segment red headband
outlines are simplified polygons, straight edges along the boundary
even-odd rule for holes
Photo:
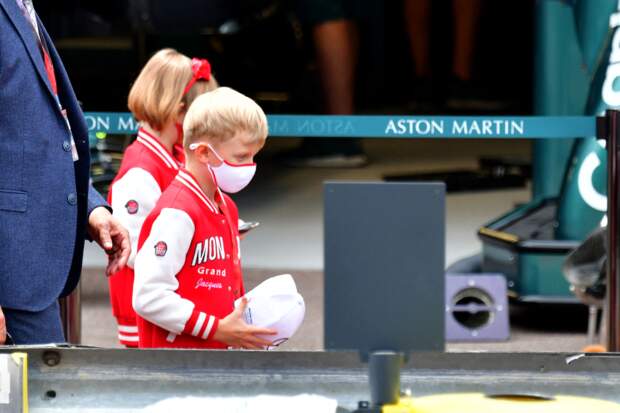
[[[193,74],[192,78],[187,85],[184,90],[183,95],[187,94],[188,92],[197,80],[202,79],[209,81],[211,76],[211,68],[210,64],[207,59],[193,58],[191,64]]]

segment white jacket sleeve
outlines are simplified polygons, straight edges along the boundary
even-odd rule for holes
[[[183,211],[165,207],[153,224],[150,234],[137,255],[135,263],[135,275],[133,293],[133,307],[140,316],[166,330],[176,334],[182,333],[194,310],[195,305],[190,301],[181,297],[175,292],[179,286],[177,276],[183,266],[195,231],[195,227],[189,215]]]
[[[128,231],[131,245],[131,254],[128,261],[129,267],[133,268],[137,251],[137,247],[140,231],[145,219],[153,209],[161,194],[161,190],[158,184],[151,174],[145,170],[140,168],[132,168],[120,179],[113,184],[112,191],[112,202],[113,214]]]

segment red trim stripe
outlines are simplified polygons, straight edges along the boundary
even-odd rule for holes
[[[203,327],[204,324],[207,318],[206,314],[204,312],[200,312],[196,321],[194,325],[194,327],[191,334],[194,336],[198,336]]]
[[[195,190],[184,178],[178,177],[176,178],[189,189],[207,206],[211,212],[216,213],[216,212],[208,200],[200,193]]]
[[[170,153],[163,145],[159,140],[159,138],[153,136],[153,135],[142,129],[138,130],[138,136],[152,144],[167,160],[175,165],[174,158]]]
[[[176,179],[192,191],[213,213],[217,213],[216,211],[208,199],[204,196],[202,192],[198,192],[186,179],[179,175],[177,175],[175,179]]]
[[[205,338],[208,340],[212,340],[219,327],[219,319],[214,317],[214,322],[211,327],[210,331],[207,337]]]
[[[208,317],[208,322],[207,322],[204,330],[201,335],[202,339],[209,339],[212,335],[212,331],[214,334],[213,328],[215,324],[216,320],[216,318],[212,315]]]
[[[183,178],[197,191],[198,191],[211,206],[214,210],[215,211],[219,210],[218,209],[217,205],[214,204],[204,193],[202,189],[197,182],[193,176],[185,170],[180,170],[179,175]],[[219,191],[219,188],[216,189]]]
[[[180,176],[187,180],[189,184],[191,184],[194,188],[202,193],[203,192],[199,185],[195,179],[191,174],[184,170],[179,171],[179,176]]]
[[[138,135],[141,139],[146,141],[151,144],[154,148],[156,150],[165,158],[167,163],[173,168],[178,169],[177,163],[175,159],[161,143],[158,139],[153,137],[144,131],[139,131]]]
[[[140,143],[155,154],[163,162],[165,166],[169,168],[173,168],[164,156],[160,154],[160,152],[150,144],[147,140],[143,139],[139,136],[137,140]]]
[[[160,143],[158,139],[143,129],[138,130],[138,137],[141,142],[146,144],[150,144],[149,148],[159,154],[164,160],[167,165],[175,170],[179,169],[177,162],[164,146]]]
[[[256,163],[237,164],[232,163],[224,159],[219,159],[221,160],[226,164],[232,167],[241,167],[252,166],[256,166]]]

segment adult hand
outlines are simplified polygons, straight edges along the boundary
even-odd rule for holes
[[[0,310],[0,345],[1,345],[5,344],[6,340],[7,333],[6,328],[6,322],[1,307]]]
[[[266,346],[270,346],[272,342],[256,336],[256,334],[265,335],[274,335],[278,333],[270,329],[253,326],[245,323],[242,316],[247,306],[248,299],[243,297],[240,304],[231,314],[220,320],[218,328],[213,337],[216,340],[224,343],[235,348],[241,348],[263,350]]]
[[[109,276],[124,268],[130,256],[131,249],[128,232],[112,214],[104,207],[98,207],[93,210],[88,219],[88,231],[91,238],[99,244],[108,255],[108,264],[105,273]]]

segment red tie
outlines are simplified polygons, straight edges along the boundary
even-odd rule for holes
[[[46,47],[42,41],[35,25],[36,23],[32,19],[36,18],[31,2],[29,3],[30,10],[28,10],[28,7],[23,1],[21,2],[18,0],[18,4],[22,10],[24,16],[30,24],[41,51],[43,57],[45,68],[49,82],[53,92],[56,96],[58,95],[56,78],[53,64],[49,54]]]
[[[55,95],[58,95],[57,85],[54,68],[52,61],[46,49],[42,43],[39,39],[39,44],[43,55],[46,73],[52,89]]]

